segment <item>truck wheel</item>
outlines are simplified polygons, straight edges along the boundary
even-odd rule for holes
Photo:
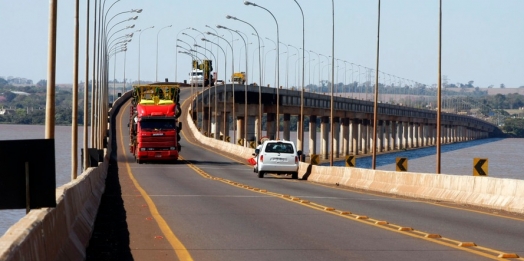
[[[298,172],[294,172],[293,174],[292,172],[292,179],[298,179]]]
[[[258,173],[258,178],[263,178],[264,176],[264,172],[260,171]]]

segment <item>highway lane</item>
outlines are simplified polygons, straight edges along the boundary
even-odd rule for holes
[[[459,247],[442,240],[424,238],[413,232],[398,231],[389,225],[377,225],[369,221],[375,219],[424,232],[439,234],[446,238],[466,242],[474,242],[479,245],[506,252],[523,254],[523,224],[521,220],[510,219],[409,200],[396,199],[313,184],[307,182],[269,177],[259,180],[249,167],[231,158],[225,157],[184,140],[181,154],[185,160],[174,164],[136,164],[131,154],[119,155],[119,167],[129,166],[135,179],[148,195],[171,231],[195,260],[336,260],[380,260],[476,260],[489,259],[493,254],[481,254],[471,248]],[[124,107],[120,124],[124,142],[128,142],[127,127],[128,107]],[[371,218],[366,220],[356,219],[354,215],[341,215],[336,211],[324,211],[322,206],[332,207],[338,210],[348,211]],[[224,180],[209,179],[209,175],[269,191],[262,192],[228,183]],[[287,198],[282,198],[279,193],[310,201],[311,205]],[[186,98],[190,89],[183,89],[182,94]],[[314,203],[322,205],[316,209]]]

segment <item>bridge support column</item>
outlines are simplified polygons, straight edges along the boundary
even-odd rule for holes
[[[303,118],[302,120],[299,114],[297,117],[297,144],[296,142],[297,148],[298,150],[302,150],[303,152],[304,147],[303,145],[305,140],[304,133],[305,126],[304,125]],[[299,127],[302,126],[302,128]],[[302,140],[301,138],[302,136]]]
[[[342,155],[345,156],[349,155],[350,149],[349,145],[350,145],[349,137],[350,138],[349,119],[347,118],[342,118],[341,120],[342,144]]]
[[[244,128],[244,122],[245,118],[241,116],[237,116],[236,123],[237,127],[236,125],[238,132],[237,130],[237,134],[235,142],[236,143],[239,139],[243,141],[243,143],[242,143],[244,147],[246,146],[246,142],[244,139],[244,134],[246,130]]]
[[[350,121],[350,125],[351,135],[350,133],[351,150],[353,155],[358,155],[359,153],[358,140],[358,136],[359,130],[358,132],[359,120],[357,119],[351,119]]]
[[[384,121],[380,120],[378,120],[377,123],[377,135],[376,146],[377,144],[376,152],[382,152],[384,147]]]
[[[210,116],[207,109],[206,108],[203,112],[203,125],[202,132],[207,136],[209,136],[210,132],[209,128],[210,122]]]
[[[405,133],[404,128],[404,122],[399,121],[398,124],[398,150],[401,150],[405,148],[404,133]]]
[[[316,135],[316,123],[317,117],[314,115],[310,115],[312,116],[309,116],[310,121],[309,122],[309,155],[316,154],[316,148],[317,144]]]
[[[396,121],[392,121],[390,122],[391,126],[391,146],[390,144],[391,150],[396,150],[397,148],[397,123]]]
[[[331,130],[333,133],[333,141],[329,141],[333,143],[332,145],[333,151],[333,157],[336,158],[340,157],[340,118],[338,117],[334,117],[333,120],[333,125],[331,129]]]
[[[418,148],[422,146],[422,142],[421,140],[423,135],[422,132],[423,128],[421,123],[415,123],[416,128],[415,137],[416,135],[415,146],[416,147]]]
[[[385,126],[384,135],[384,151],[386,152],[391,150],[390,148],[391,144],[391,140],[390,135],[391,135],[390,122],[391,121],[388,120],[384,121]]]
[[[266,132],[269,139],[274,139],[276,138],[275,125],[276,124],[275,121],[276,116],[275,113],[267,113]]]
[[[223,135],[222,132],[223,130],[221,126],[222,120],[223,122],[222,115],[219,113],[217,113],[216,118],[216,122],[213,122],[212,129],[213,134],[214,132],[214,138],[216,139],[220,139],[220,136]]]
[[[287,141],[290,141],[290,114],[283,114],[283,139]]]
[[[415,139],[414,132],[414,124],[413,122],[409,122],[408,125],[408,148],[413,148],[414,146],[414,137]]]
[[[360,133],[361,135],[361,148],[362,154],[367,154],[368,152],[368,146],[369,142],[368,137],[368,133],[369,121],[365,119],[364,119],[360,125],[361,127]]]
[[[257,139],[257,130],[258,130],[256,124],[257,117],[255,116],[248,116],[247,119],[248,120],[247,125],[247,141],[255,141],[256,143]],[[245,145],[248,147],[249,145],[250,144]]]
[[[324,116],[322,117],[321,118],[321,140],[322,138],[321,145],[321,154],[323,159],[328,159],[329,138],[329,125],[330,121],[329,117],[325,116]]]

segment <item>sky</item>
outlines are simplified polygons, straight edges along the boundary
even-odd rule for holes
[[[191,64],[190,56],[177,53],[195,42],[214,53],[201,49],[197,50],[213,60],[220,79],[229,78],[231,74],[231,49],[224,41],[205,32],[217,33],[234,45],[234,71],[246,71],[244,42],[237,33],[215,27],[221,25],[245,34],[248,53],[247,69],[248,81],[274,85],[276,61],[275,43],[279,38],[279,85],[284,86],[300,85],[301,79],[296,77],[301,70],[302,42],[302,16],[295,0],[264,0],[252,1],[261,7],[243,5],[243,0],[116,0],[106,0],[107,27],[112,29],[107,36],[113,39],[135,32],[125,51],[109,57],[109,77],[122,81],[124,77],[132,81],[139,78],[143,81],[187,80]],[[467,83],[474,80],[473,85],[483,88],[490,86],[497,88],[502,84],[509,88],[524,86],[524,15],[524,0],[442,0],[442,73],[450,83]],[[331,78],[331,56],[334,43],[335,71],[335,82],[344,82],[373,80],[374,74],[366,73],[367,68],[376,69],[378,0],[334,0],[334,41],[332,33],[333,20],[332,1],[322,0],[297,0],[303,10],[305,23],[305,82],[314,84]],[[386,84],[436,84],[438,79],[438,48],[439,0],[381,0],[380,30],[379,81]],[[36,82],[47,77],[49,14],[49,1],[23,0],[0,0],[0,77],[24,77]],[[58,1],[56,84],[73,82],[74,28],[74,0]],[[85,80],[86,22],[87,0],[80,0],[79,79]],[[262,40],[262,71],[258,65],[258,41],[253,29],[243,22],[225,18],[228,14],[253,25]],[[204,37],[220,45],[227,54],[227,60],[216,45],[200,41]],[[90,30],[93,29],[94,0],[91,0]],[[93,38],[90,33],[90,61],[92,57]],[[140,14],[129,12],[134,9],[144,9]],[[136,15],[138,20],[124,21]],[[89,79],[93,72],[89,64]]]

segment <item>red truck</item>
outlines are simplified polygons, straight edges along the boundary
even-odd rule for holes
[[[180,88],[178,85],[162,84],[150,84],[133,86],[133,92],[130,110],[130,152],[135,156],[136,162],[140,164],[146,161],[168,161],[175,162],[178,158],[181,147],[180,142],[180,132],[182,128],[182,124],[178,120],[181,114],[181,109],[179,101]]]

